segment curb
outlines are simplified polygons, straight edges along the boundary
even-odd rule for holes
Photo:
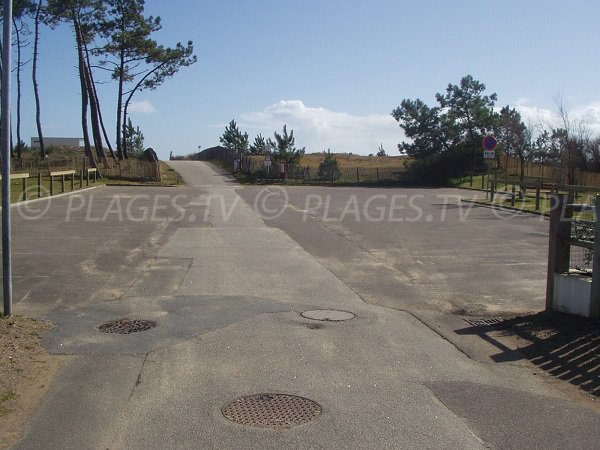
[[[462,202],[470,203],[484,207],[501,210],[511,211],[518,212],[546,217],[550,218],[550,214],[536,211],[529,210],[525,210],[508,206],[481,203],[476,201],[465,199],[461,197]]]
[[[166,188],[183,187],[187,186],[185,184],[181,184],[177,185],[176,184],[164,185],[152,185],[142,184],[122,183],[105,183],[105,186],[112,187],[151,187]]]
[[[19,202],[11,203],[10,207],[12,208],[37,202],[45,201],[67,196],[80,193],[80,192],[84,192],[99,188],[105,187],[104,183],[96,186],[88,187],[74,191],[67,192],[45,197],[29,200]],[[0,211],[2,208],[0,205]]]

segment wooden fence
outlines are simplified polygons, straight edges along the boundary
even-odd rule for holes
[[[116,179],[152,181],[161,181],[160,163],[135,159],[116,161],[111,159],[107,159],[96,163],[99,176]],[[71,170],[78,172],[81,170],[85,171],[92,168],[87,158],[76,156],[71,158],[39,160],[41,159],[17,160],[11,162],[11,172],[18,173],[26,172],[33,176],[39,174],[46,176],[52,172]]]
[[[561,166],[537,162],[525,162],[524,167],[524,175],[527,177],[533,177],[542,179],[554,179],[560,184],[567,184],[566,172]],[[580,170],[581,169],[575,169],[575,182],[571,184],[600,187],[600,173]],[[520,176],[520,162],[518,158],[507,156],[503,156],[500,161],[505,170],[511,175]]]

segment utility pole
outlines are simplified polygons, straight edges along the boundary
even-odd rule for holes
[[[1,132],[2,154],[2,235],[3,289],[4,315],[8,316],[12,315],[12,269],[11,236],[10,191],[10,160],[11,99],[11,50],[12,28],[12,0],[4,0],[2,69],[2,98],[1,107],[2,115]]]

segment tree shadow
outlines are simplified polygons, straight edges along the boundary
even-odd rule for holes
[[[471,326],[455,331],[461,335],[476,335],[499,348],[501,352],[491,357],[496,363],[526,359],[548,374],[578,387],[596,397],[600,397],[600,323],[596,321],[558,312],[548,313],[543,312],[499,321],[489,324],[473,322]],[[517,350],[512,349],[490,334],[493,330],[498,338],[516,336],[522,340]]]

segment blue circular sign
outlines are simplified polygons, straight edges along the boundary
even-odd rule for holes
[[[496,138],[491,135],[487,135],[483,140],[483,148],[486,150],[491,151],[495,150],[496,147],[498,142]]]

